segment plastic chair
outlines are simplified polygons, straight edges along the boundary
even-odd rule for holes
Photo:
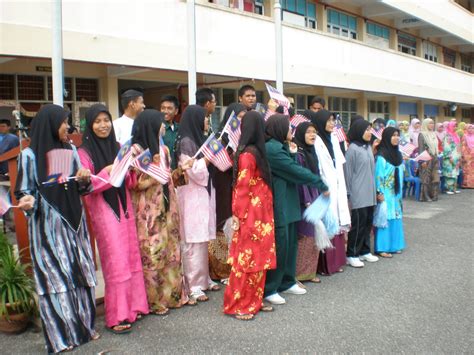
[[[418,202],[420,198],[421,186],[421,182],[419,178],[415,176],[415,171],[417,164],[414,160],[404,161],[405,166],[405,170],[408,174],[404,177],[403,198],[407,196],[414,195]]]

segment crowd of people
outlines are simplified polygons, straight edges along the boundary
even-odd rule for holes
[[[303,115],[307,120],[296,127],[290,127],[291,107],[288,115],[274,104],[275,113],[266,116],[255,110],[256,100],[255,89],[248,84],[239,90],[239,102],[228,106],[221,124],[210,119],[216,107],[216,97],[210,88],[201,88],[196,93],[196,105],[186,106],[178,125],[179,101],[173,96],[162,97],[160,110],[146,109],[141,91],[129,90],[122,95],[123,116],[113,121],[107,107],[97,104],[88,109],[81,145],[77,150],[68,140],[67,111],[56,105],[44,105],[33,120],[30,146],[21,153],[15,193],[21,207],[29,217],[29,240],[40,313],[48,352],[61,352],[98,338],[95,326],[95,288],[97,284],[83,201],[98,248],[105,286],[105,321],[107,329],[116,334],[129,333],[136,322],[146,315],[162,316],[185,305],[194,306],[209,299],[208,293],[225,287],[222,312],[240,320],[252,320],[260,312],[272,312],[275,305],[286,304],[285,294],[307,294],[306,282],[321,283],[319,276],[343,272],[346,264],[359,268],[382,257],[389,258],[405,249],[402,202],[405,171],[410,160],[399,151],[399,141],[408,140],[418,147],[418,154],[427,149],[432,159],[419,164],[419,175],[423,185],[423,201],[437,200],[441,169],[447,193],[459,192],[457,182],[461,165],[463,169],[463,187],[474,187],[474,125],[456,133],[456,121],[436,126],[429,117],[421,122],[415,119],[411,123],[380,120],[371,123],[359,115],[352,118],[345,142],[340,142],[334,133],[337,116],[324,108],[324,100],[316,97]],[[115,187],[108,182],[114,161],[122,144],[130,140],[134,147],[150,151],[154,163],[164,158],[171,168],[183,171],[184,182],[175,185],[174,178],[165,184],[134,168],[129,169],[121,186]],[[337,220],[337,231],[331,239],[332,248],[319,250],[315,242],[316,227],[301,218],[305,211],[321,195],[329,201],[329,208]],[[74,157],[70,172],[75,178],[59,184],[42,184],[47,180],[48,152],[54,149],[72,150]],[[233,158],[233,168],[223,172],[215,168],[199,150],[210,132],[217,133]],[[240,140],[235,150],[230,148],[228,133],[221,134],[231,113],[240,119]],[[372,228],[375,209],[383,201],[387,207],[387,226]],[[385,125],[381,139],[373,139],[374,125]],[[372,254],[370,239],[373,230],[375,242]]]

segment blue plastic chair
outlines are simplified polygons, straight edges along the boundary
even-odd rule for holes
[[[421,186],[421,182],[419,177],[415,176],[415,171],[417,164],[414,160],[409,160],[404,162],[407,174],[404,178],[403,197],[414,195],[418,202],[420,198]]]

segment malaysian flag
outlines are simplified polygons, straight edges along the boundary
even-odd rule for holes
[[[342,125],[340,121],[337,121],[336,125],[335,126],[334,132],[339,142],[343,142],[347,141],[347,138]]]
[[[416,148],[417,147],[413,144],[409,142],[404,141],[400,141],[399,145],[399,149],[401,153],[409,157],[412,155]]]
[[[166,153],[164,145],[160,145],[160,163],[158,164],[153,163],[153,158],[148,148],[143,152],[135,159],[133,161],[131,165],[146,174],[157,180],[160,184],[164,185],[168,183],[170,179],[170,170]]]
[[[295,114],[290,120],[290,126],[292,130],[292,135],[294,136],[296,129],[298,125],[304,122],[309,122],[309,120],[304,116],[299,114]]]
[[[216,167],[223,172],[227,170],[232,167],[233,163],[226,150],[223,146],[215,137],[213,132],[207,139],[203,145],[198,151],[196,155],[200,152]]]
[[[372,135],[374,135],[377,139],[381,140],[382,139],[382,135],[383,131],[384,128],[380,128],[377,130],[375,130],[372,126],[371,131]]]
[[[265,84],[268,92],[271,98],[279,104],[285,108],[285,114],[288,114],[288,110],[289,106],[290,103],[288,98],[278,91],[277,89],[266,83]]]
[[[52,149],[46,153],[47,165],[47,177],[44,183],[46,184],[63,183],[67,181],[70,174],[72,170],[73,154],[73,150],[67,149]]]
[[[236,151],[238,146],[241,133],[241,129],[240,127],[241,123],[233,110],[225,126],[221,135],[221,138],[223,133],[227,133],[228,135],[229,143],[228,145],[235,151]]]
[[[122,184],[126,174],[133,160],[133,153],[141,152],[137,145],[132,146],[131,139],[122,145],[115,159],[111,170],[110,175],[109,181],[112,186],[116,187],[120,187]]]
[[[3,216],[12,206],[8,193],[4,188],[0,187],[0,216]]]
[[[263,117],[265,122],[266,121],[270,118],[268,117],[270,117],[276,113],[276,112],[269,109],[266,112],[264,117]]]
[[[432,158],[428,151],[426,150],[424,151],[413,159],[411,160],[416,161],[428,161],[432,159]]]

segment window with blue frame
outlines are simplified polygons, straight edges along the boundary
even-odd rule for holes
[[[376,36],[389,40],[390,35],[390,31],[389,28],[371,22],[367,22],[367,32],[368,34]]]
[[[281,3],[283,10],[291,13],[305,17],[305,27],[316,29],[316,3],[306,0],[282,0]]]
[[[357,39],[357,21],[356,17],[348,15],[342,12],[337,11],[330,8],[327,12],[328,32],[353,39]]]

